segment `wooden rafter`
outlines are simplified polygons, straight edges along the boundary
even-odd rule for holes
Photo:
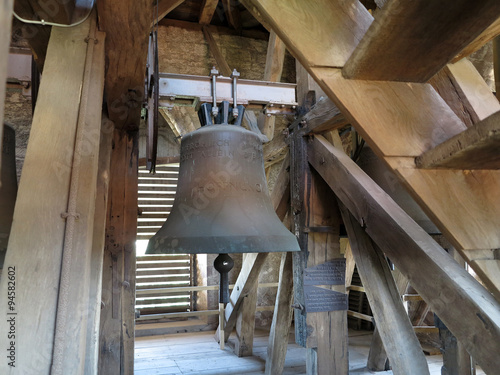
[[[494,373],[500,364],[496,354],[500,349],[500,305],[489,292],[461,267],[425,232],[379,187],[342,151],[334,147],[321,136],[315,136],[313,141],[308,144],[308,153],[310,162],[373,240],[408,278],[411,284],[454,333],[456,337],[466,345],[469,352],[485,371]],[[460,306],[460,309],[449,309],[450,305]]]
[[[154,11],[154,15],[158,14],[158,22],[162,20],[165,17],[173,10],[185,1],[186,0],[159,0],[158,5],[158,10],[156,14],[156,8]],[[152,22],[152,26],[157,23],[155,18]],[[154,7],[156,7],[156,2],[154,2]]]
[[[200,9],[199,22],[202,25],[206,25],[210,24],[211,21],[218,4],[218,0],[203,0],[203,2]]]
[[[500,34],[500,17],[494,22],[485,30],[482,33],[454,58],[452,62],[456,62],[473,53],[478,50],[490,41]]]
[[[465,125],[459,120],[433,88],[426,84],[411,84],[395,82],[381,82],[344,79],[340,68],[347,60],[373,19],[360,2],[319,1],[313,6],[305,6],[301,1],[289,1],[286,6],[276,1],[244,0],[244,4],[256,7],[284,41],[289,49],[301,62],[376,153],[391,167],[426,213],[447,237],[496,296],[500,297],[500,278],[498,274],[500,263],[495,257],[493,249],[500,248],[500,237],[495,218],[500,217],[500,173],[496,171],[481,171],[417,170],[414,162],[414,158],[466,129]],[[356,14],[353,18],[339,17],[339,9]],[[469,102],[473,103],[473,85],[469,91]],[[332,6],[332,12],[325,11]]]
[[[500,17],[500,3],[496,0],[473,2],[466,0],[449,0],[437,2],[403,2],[396,0],[389,0],[376,15],[376,20],[372,24],[342,70],[345,77],[358,79],[415,82],[426,82],[487,28]]]
[[[204,35],[209,47],[210,52],[211,52],[215,59],[221,75],[226,77],[230,77],[232,72],[230,68],[220,50],[208,26],[203,26],[202,30],[203,30]]]

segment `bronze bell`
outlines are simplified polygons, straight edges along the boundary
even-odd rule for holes
[[[295,237],[282,223],[274,211],[267,186],[264,168],[262,143],[258,135],[240,126],[244,108],[239,105],[239,115],[234,125],[229,125],[228,102],[221,104],[220,115],[216,120],[219,124],[211,125],[210,108],[202,107],[200,119],[203,111],[205,118],[201,128],[182,137],[179,177],[176,197],[169,217],[163,226],[149,241],[147,254],[170,253],[235,253],[300,251],[299,245]]]
[[[0,188],[0,269],[2,269],[7,248],[8,240],[12,223],[15,203],[17,194],[17,178],[16,169],[15,146],[15,131],[10,126],[4,125],[1,165]]]

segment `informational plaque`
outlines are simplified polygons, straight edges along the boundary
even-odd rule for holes
[[[305,306],[306,313],[346,310],[348,309],[348,301],[347,294],[326,289],[314,286],[304,286]]]
[[[345,285],[345,273],[346,267],[345,258],[338,258],[324,263],[316,266],[310,267],[305,269],[303,277],[304,286],[319,285]]]

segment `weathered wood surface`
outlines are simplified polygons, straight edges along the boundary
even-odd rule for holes
[[[103,98],[105,54],[105,34],[96,30],[96,16],[94,12],[89,18],[90,24],[88,38],[93,39],[95,43],[87,43],[87,51],[81,93],[74,153],[71,168],[71,177],[67,211],[65,241],[62,255],[56,323],[51,374],[81,373],[84,369],[87,346],[87,326],[95,324],[95,321],[88,321],[89,302],[91,281],[91,258],[95,217],[95,205],[89,203],[95,200],[97,189],[101,123],[101,109]]]
[[[137,226],[137,159],[138,155],[137,144],[137,133],[129,134],[119,129],[114,131],[110,170],[111,170],[106,229],[106,240],[104,254],[102,284],[102,298],[103,306],[101,311],[99,355],[99,373],[106,374],[133,374],[134,353],[135,257],[135,241]]]
[[[219,72],[222,76],[229,77],[231,76],[232,71],[229,66],[218,46],[212,34],[211,29],[204,25],[202,29],[210,51],[216,61]]]
[[[500,364],[500,359],[494,354],[500,350],[500,305],[489,292],[461,267],[412,220],[342,151],[335,148],[320,136],[315,136],[313,141],[308,145],[310,162],[369,235],[409,280],[412,285],[452,331],[485,371],[494,373]],[[460,309],[449,309],[450,305],[460,306]]]
[[[500,104],[497,98],[496,99],[491,90],[477,70],[468,59],[464,59],[456,63],[447,65],[446,69],[448,73],[449,80],[451,81],[459,95],[460,100],[466,108],[474,123],[483,120],[496,112],[500,111]]]
[[[382,340],[394,374],[408,375],[412,374],[419,375],[429,374],[428,365],[410,321],[402,303],[398,289],[393,278],[384,254],[373,244],[371,239],[364,231],[356,220],[344,206],[340,206],[342,216],[350,241],[353,255],[373,313],[377,326],[377,330]]]
[[[372,18],[360,3],[351,3],[355,14],[365,14],[354,21],[345,17],[337,18],[333,13],[324,11],[330,7],[341,6],[337,2],[321,1],[311,7],[297,1],[287,2],[286,7],[278,1],[248,1],[258,9],[264,19],[268,21],[287,46],[319,83],[332,100],[379,156],[383,157],[392,167],[427,213],[461,252],[465,249],[491,249],[500,247],[500,236],[493,219],[500,216],[500,200],[498,196],[500,175],[495,171],[473,176],[458,171],[451,175],[446,171],[416,171],[412,165],[399,166],[400,156],[415,157],[467,128],[460,121],[432,88],[428,85],[391,82],[370,82],[358,80],[345,80],[337,66],[343,66],[348,57],[344,55],[346,42],[353,48],[358,42],[356,37],[347,37],[342,33],[332,32],[339,29],[345,30],[357,35],[367,29]],[[342,39],[323,46],[310,42],[304,35],[327,36]],[[336,60],[331,57],[331,51],[335,51]],[[344,60],[338,61],[339,56],[344,56]],[[333,68],[319,67],[314,66],[328,66]],[[450,190],[453,194],[450,200]]]
[[[456,62],[473,53],[478,50],[490,41],[500,34],[500,17],[498,17],[496,21],[492,23],[475,39],[454,58],[452,62]]]
[[[268,42],[268,44],[264,75],[263,81],[280,82],[282,74],[286,49],[284,43],[279,38],[274,31],[271,30]],[[259,118],[259,127],[264,135],[270,140],[274,138],[276,116],[266,116],[265,114],[261,114]]]
[[[5,83],[7,79],[7,69],[9,50],[11,35],[11,24],[12,18],[13,0],[7,0],[9,1],[4,1],[0,8],[0,27],[2,31],[0,38],[0,89],[0,124],[3,124],[0,127],[0,173],[1,171],[2,143],[3,137],[3,125],[4,111],[5,93],[6,87]]]
[[[389,0],[377,14],[375,19],[345,65],[343,71],[344,77],[356,79],[413,82],[426,82],[478,36],[500,16],[500,3],[495,0],[472,2],[465,0],[449,0],[437,2],[403,2],[396,0]]]
[[[84,375],[98,374],[99,342],[100,316],[101,310],[102,280],[103,260],[105,240],[106,212],[107,214],[111,150],[114,126],[107,118],[103,116],[101,127],[97,188],[95,202],[94,227],[93,234],[91,258],[91,268],[89,298],[89,323],[87,326],[87,335],[85,359],[85,368]]]
[[[469,128],[465,131],[451,138],[420,156],[416,158],[416,164],[418,168],[431,169],[439,168],[460,169],[500,169],[500,111]]]
[[[130,0],[120,1],[104,0],[97,2],[100,30],[106,32],[106,81],[105,86],[107,107],[110,120],[114,122],[116,127],[133,130],[138,129],[142,104],[144,97],[144,80],[147,55],[148,41],[153,15],[153,2],[146,0]]]
[[[43,81],[40,87],[38,102],[33,119],[29,142],[18,192],[13,224],[4,269],[16,268],[16,337],[17,359],[15,368],[8,366],[7,360],[0,361],[0,373],[5,374],[33,373],[49,374],[52,356],[60,272],[66,224],[61,215],[67,212],[72,163],[81,95],[82,80],[86,64],[87,46],[85,39],[89,34],[90,21],[71,29],[54,29],[48,49]],[[6,297],[0,303],[0,310],[5,317],[9,311]],[[3,277],[0,284],[3,295],[7,296],[8,278]],[[1,331],[8,332],[7,319],[2,322]],[[8,347],[6,334],[0,338],[3,346]],[[78,330],[73,337],[78,341],[81,336]],[[70,353],[74,360],[78,357],[78,353]],[[28,236],[25,228],[30,228]],[[84,217],[84,223],[90,218]]]
[[[312,66],[334,66],[341,67],[350,56],[368,28],[372,17],[363,5],[357,1],[351,0],[339,2],[326,0],[311,2],[305,2],[301,0],[290,0],[285,3],[278,1],[267,1],[245,0],[241,2],[249,9],[256,7],[262,17],[273,29],[305,67]],[[345,21],[349,27],[336,27],[342,25]],[[326,31],[335,28],[334,32]],[[300,48],[300,55],[296,53]],[[285,29],[288,33],[282,33]]]
[[[251,356],[253,353],[253,343],[255,327],[255,317],[257,301],[257,286],[256,284],[243,299],[237,315],[236,323],[235,327],[236,337],[234,352],[239,357]],[[245,258],[249,256],[249,254],[243,254],[243,263],[245,263]]]
[[[282,374],[283,372],[288,345],[289,333],[291,327],[292,319],[293,282],[292,253],[282,253],[279,275],[279,283],[277,292],[273,318],[269,335],[269,342],[267,350],[267,355],[265,369],[265,374],[268,375]]]
[[[305,209],[308,213],[306,227],[311,228],[323,226],[330,227],[328,232],[321,232],[309,231],[307,238],[307,267],[319,265],[329,261],[344,257],[340,253],[340,212],[328,186],[314,170],[311,174],[311,185],[308,195],[304,198]],[[341,310],[335,311],[308,313],[306,308],[307,339],[306,344],[307,348],[316,348],[316,365],[318,374],[348,374],[347,312]],[[320,287],[343,293],[346,292],[345,285],[322,286]]]
[[[343,127],[349,123],[341,113],[339,110],[328,97],[321,97],[315,104],[310,111],[305,114],[302,119],[304,122],[304,127],[302,131],[306,133],[319,133],[319,134],[331,131]]]
[[[212,19],[214,13],[217,7],[218,1],[219,0],[203,0],[203,2],[200,8],[199,23],[202,25],[209,25]]]

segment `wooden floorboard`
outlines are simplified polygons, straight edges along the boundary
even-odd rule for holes
[[[181,375],[185,374],[208,375],[264,375],[265,361],[267,355],[268,331],[256,330],[254,338],[254,348],[252,356],[240,358],[233,354],[235,335],[232,335],[224,350],[219,350],[219,345],[214,339],[214,331],[210,331],[143,337],[137,337],[135,341],[135,360],[134,375]],[[365,367],[372,336],[372,332],[362,331],[349,331],[349,374],[365,375],[374,374]],[[305,375],[305,358],[306,350],[296,344],[292,335],[290,337],[283,375]],[[441,375],[442,355],[426,356],[431,375]],[[376,372],[381,375],[390,375],[392,371]],[[484,375],[483,371],[479,369],[475,375]]]

